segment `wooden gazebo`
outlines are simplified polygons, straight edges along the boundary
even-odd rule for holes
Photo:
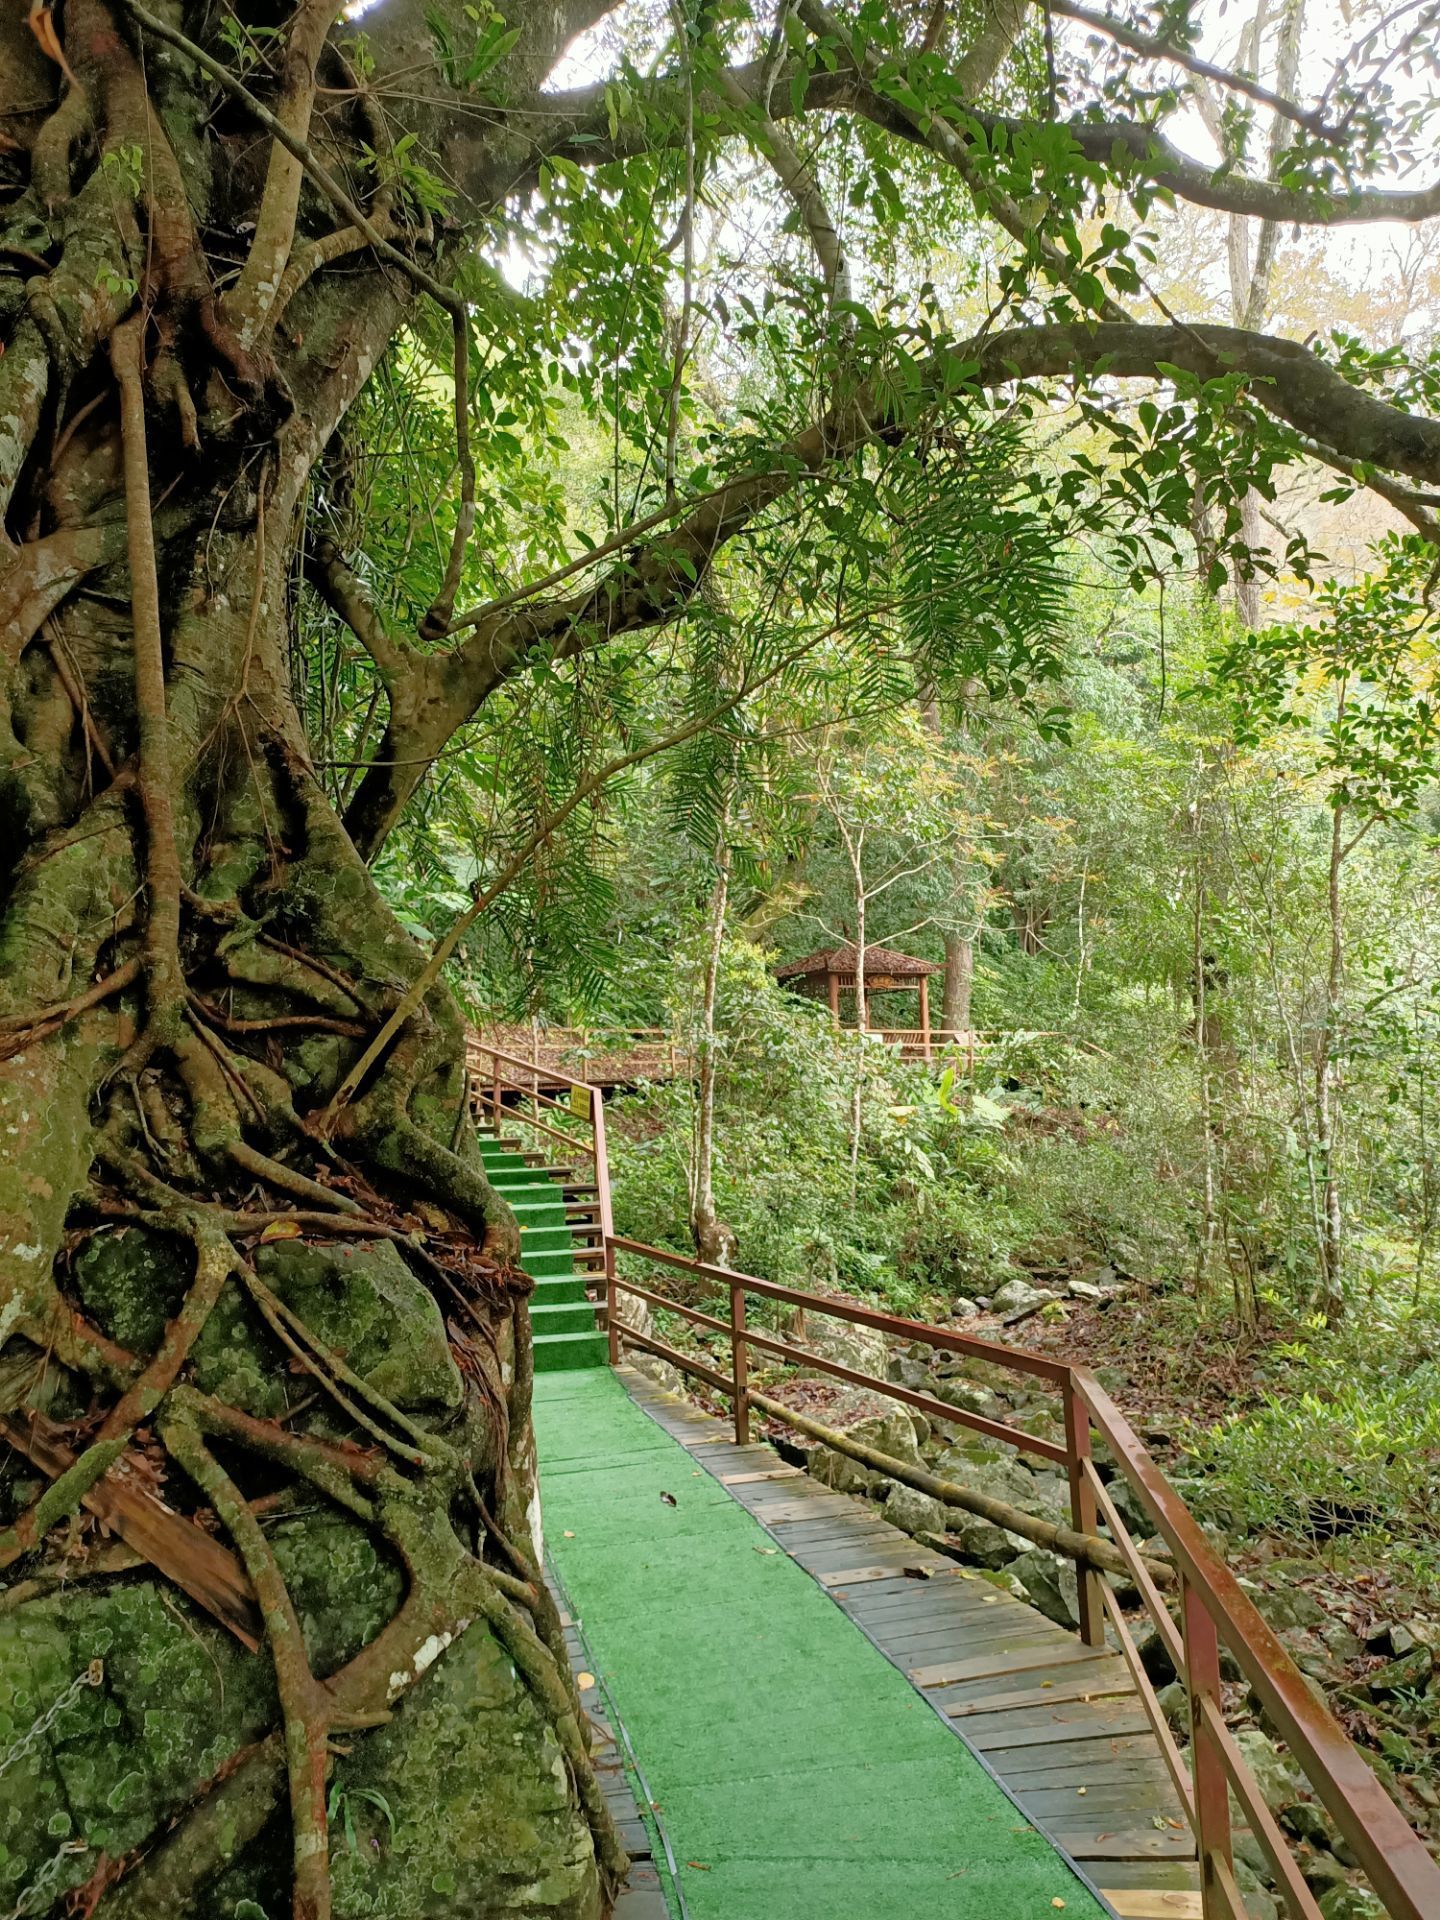
[[[840,1026],[840,998],[843,991],[855,994],[857,1028],[870,1030],[869,997],[876,992],[917,990],[919,1005],[919,1028],[892,1036],[904,1041],[913,1033],[923,1057],[930,1058],[931,1042],[928,977],[944,971],[940,965],[881,946],[865,946],[863,989],[857,978],[857,949],[852,942],[830,949],[821,950],[776,968],[776,979],[792,982],[798,990],[814,997],[827,997],[835,1026]]]

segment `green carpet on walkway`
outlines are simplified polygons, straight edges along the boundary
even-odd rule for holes
[[[537,1378],[535,1398],[547,1548],[658,1803],[693,1920],[1053,1920],[1059,1900],[1069,1920],[1097,1920],[1094,1898],[908,1683],[722,1486],[638,1408],[608,1369]]]

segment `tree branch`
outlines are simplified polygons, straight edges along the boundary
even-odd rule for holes
[[[1322,138],[1335,134],[1319,108],[1306,109],[1282,93],[1274,92],[1245,75],[1203,59],[1159,35],[1146,34],[1122,20],[1079,4],[1077,0],[1051,0],[1052,12],[1070,18],[1145,58],[1170,62],[1195,76],[1247,97]]]
[[[253,239],[239,278],[224,303],[226,314],[243,342],[252,343],[259,334],[278,291],[294,240],[304,168],[298,156],[277,141],[272,147]],[[327,37],[340,10],[340,0],[299,0],[282,60],[283,86],[276,117],[302,144],[307,137],[315,97],[317,65]]]

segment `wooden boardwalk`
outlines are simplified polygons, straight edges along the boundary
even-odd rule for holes
[[[1119,1654],[1087,1649],[1071,1633],[888,1524],[865,1502],[829,1491],[762,1444],[737,1448],[729,1428],[624,1366],[617,1373],[637,1405],[726,1488],[942,1715],[1029,1817],[1080,1870],[1122,1920],[1193,1920],[1200,1912],[1195,1845],[1146,1718]]]

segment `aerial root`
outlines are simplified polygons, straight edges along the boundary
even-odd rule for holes
[[[630,1864],[596,1777],[582,1721],[561,1674],[561,1667],[527,1619],[503,1595],[490,1570],[476,1567],[480,1578],[474,1582],[480,1612],[552,1725],[567,1763],[592,1834],[598,1860],[612,1890],[623,1881]]]
[[[198,1428],[174,1404],[159,1426],[165,1447],[211,1501],[239,1551],[259,1601],[275,1671],[283,1719],[285,1760],[293,1827],[293,1920],[330,1920],[331,1893],[325,1784],[330,1696],[314,1679],[292,1600],[264,1530],[228,1474],[206,1445]]]
[[[126,989],[139,978],[142,970],[142,960],[138,956],[127,960],[102,979],[71,1000],[21,1014],[0,1017],[0,1058],[8,1057],[23,1047],[46,1037],[67,1022]]]
[[[237,1257],[225,1239],[193,1217],[170,1223],[190,1233],[196,1245],[196,1273],[181,1308],[169,1325],[156,1352],[109,1411],[93,1439],[80,1455],[0,1537],[0,1570],[33,1549],[53,1526],[74,1514],[87,1494],[128,1448],[137,1426],[153,1413],[170,1389],[217,1302],[225,1282],[237,1267]]]
[[[247,1262],[241,1268],[245,1286],[274,1335],[356,1424],[406,1464],[432,1473],[454,1465],[454,1455],[321,1342],[298,1315],[274,1294]],[[406,1437],[402,1442],[374,1417],[374,1413]],[[367,1403],[372,1412],[356,1402]]]

